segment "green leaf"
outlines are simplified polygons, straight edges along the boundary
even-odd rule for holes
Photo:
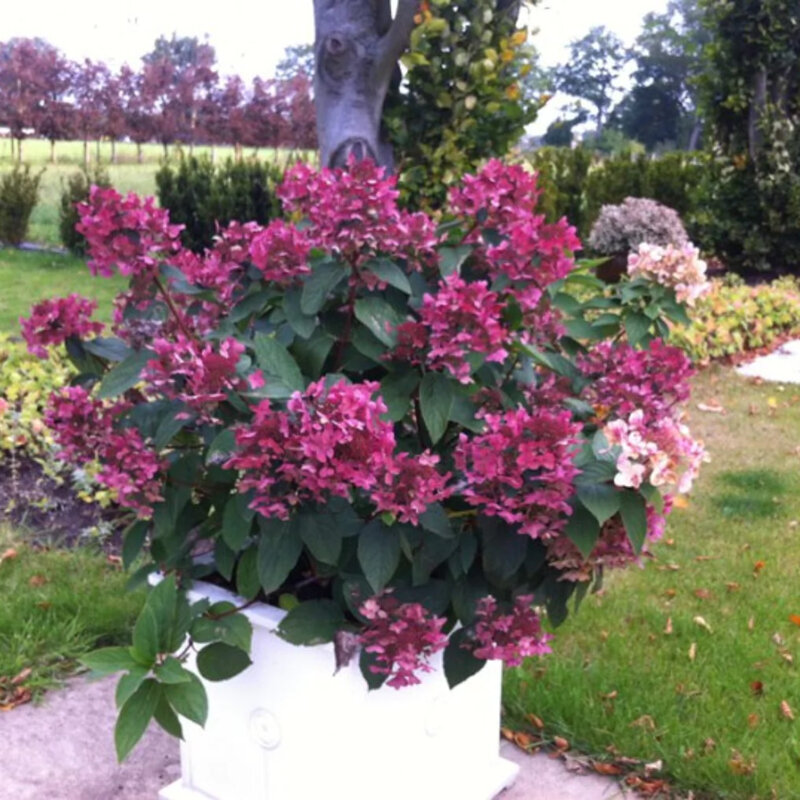
[[[467,628],[462,628],[452,633],[444,651],[443,658],[444,673],[451,690],[478,672],[485,666],[487,660],[477,658],[472,654],[472,649],[462,646],[469,643]]]
[[[278,627],[277,632],[285,640],[296,645],[311,646],[333,641],[334,636],[345,621],[344,616],[339,606],[331,600],[325,599],[302,602],[287,613]]]
[[[255,512],[248,507],[248,501],[246,496],[238,493],[231,496],[228,500],[223,511],[222,532],[222,538],[231,550],[237,553],[242,549],[249,537]]]
[[[120,395],[137,384],[140,380],[141,373],[148,361],[154,358],[155,354],[150,349],[144,349],[135,352],[108,372],[101,382],[97,395],[99,399],[111,399]]]
[[[579,504],[573,511],[564,529],[564,533],[579,549],[584,559],[588,558],[595,546],[600,533],[600,525],[594,515],[587,509]]]
[[[93,340],[85,341],[82,343],[85,350],[93,355],[111,362],[119,362],[123,361],[131,355],[132,351],[123,341],[114,337],[105,338],[101,336]]]
[[[258,546],[258,571],[259,581],[265,594],[269,594],[281,588],[300,557],[303,547],[302,541],[289,523],[276,520],[267,520],[263,518],[259,520],[261,527],[261,533]]]
[[[359,667],[370,692],[381,688],[389,676],[385,674],[373,672],[371,668],[376,665],[376,654],[369,653],[362,647],[359,658]]]
[[[601,525],[620,510],[620,502],[621,492],[609,484],[587,484],[578,484],[576,493],[579,500],[595,517]]]
[[[605,484],[614,479],[617,473],[616,462],[605,460],[598,460],[593,458],[580,466],[581,472],[576,477],[575,482],[577,486],[597,484]]]
[[[313,333],[317,325],[317,321],[315,315],[308,315],[304,314],[301,308],[301,293],[299,289],[289,289],[284,296],[283,308],[288,324],[297,335],[304,339],[308,339]]]
[[[132,669],[139,666],[127,647],[108,647],[93,651],[80,658],[80,662],[92,671],[98,677],[112,674],[119,671]]]
[[[481,516],[479,522],[483,543],[483,564],[485,572],[491,581],[502,584],[508,581],[524,563],[527,549],[528,537],[519,533],[503,520],[497,517],[485,517]]]
[[[162,664],[156,666],[154,670],[155,675],[160,682],[164,684],[176,684],[189,682],[191,679],[191,673],[185,669],[179,660],[173,656],[168,656]]]
[[[419,398],[422,416],[432,444],[436,444],[442,437],[447,427],[454,401],[454,391],[452,382],[446,377],[438,373],[428,373],[424,377],[420,386]]]
[[[454,247],[443,247],[439,248],[439,269],[442,276],[446,277],[458,271],[474,249],[472,245],[459,245]]]
[[[308,340],[297,340],[293,346],[293,351],[304,372],[313,379],[319,377],[329,354],[336,340],[328,333],[318,327]]]
[[[330,294],[347,276],[347,272],[343,266],[337,262],[326,261],[313,267],[312,274],[307,277],[303,286],[300,304],[300,308],[303,314],[312,316],[318,313],[325,304]]]
[[[373,274],[382,281],[396,288],[406,294],[411,295],[412,289],[407,276],[400,266],[393,261],[387,258],[380,258],[371,260],[365,264],[365,269]]]
[[[247,599],[252,599],[259,593],[260,589],[258,574],[258,566],[257,549],[255,545],[248,548],[239,559],[236,572],[236,581],[237,593],[241,596]]]
[[[396,328],[404,321],[405,317],[386,301],[379,297],[372,296],[357,300],[355,304],[355,316],[380,342],[389,347],[393,347],[397,340]]]
[[[170,706],[162,690],[162,694],[157,705],[154,713],[154,717],[157,723],[169,734],[178,739],[183,739],[183,732],[181,724],[177,716]]]
[[[450,520],[444,507],[439,503],[432,503],[419,517],[419,523],[424,529],[444,538],[452,538],[454,534]]]
[[[181,403],[177,403],[172,406],[168,412],[161,420],[156,431],[154,439],[154,446],[156,450],[160,450],[170,443],[176,434],[193,421],[194,416],[188,412],[186,406]]]
[[[659,514],[663,514],[664,506],[664,499],[660,491],[649,483],[643,483],[639,489],[640,494],[644,497],[649,504],[652,505]]]
[[[637,492],[628,490],[621,493],[620,512],[628,537],[636,554],[640,553],[644,544],[647,533],[647,527],[646,506],[644,498]]]
[[[143,736],[161,698],[161,688],[157,682],[152,679],[148,679],[129,697],[121,709],[115,727],[115,744],[118,761],[122,762]]]
[[[390,421],[397,422],[404,418],[409,409],[412,394],[419,384],[421,375],[414,370],[390,373],[383,378],[380,391],[388,410],[388,417]]]
[[[229,603],[219,603],[209,608],[205,615],[197,619],[193,622],[191,630],[192,638],[195,642],[204,643],[220,641],[248,652],[251,648],[253,631],[251,623],[245,615],[240,613],[228,613],[236,607]],[[222,614],[228,614],[225,616],[218,616]]]
[[[233,455],[236,449],[235,438],[235,434],[232,428],[226,428],[219,432],[211,442],[206,452],[205,461],[206,464],[217,464],[226,461],[229,457]]]
[[[122,676],[118,682],[115,692],[115,702],[118,709],[122,707],[129,697],[133,695],[141,685],[149,673],[149,668],[141,666],[134,666],[127,674]]]
[[[336,565],[341,554],[342,538],[340,533],[332,523],[330,516],[324,512],[320,513],[308,512],[300,512],[291,520],[296,532],[316,559],[326,564]]]
[[[305,383],[298,365],[285,346],[274,337],[259,333],[254,339],[254,349],[259,366],[269,375],[279,378],[291,391],[302,391],[305,387]]]
[[[198,670],[204,679],[215,682],[227,680],[239,674],[252,664],[249,655],[241,648],[232,646],[222,642],[216,642],[208,645],[199,651],[196,661]]]
[[[133,645],[131,649],[132,654],[136,661],[145,666],[152,666],[158,653],[159,636],[158,623],[155,613],[150,605],[145,605],[138,617],[134,627],[133,636]]]
[[[177,608],[178,594],[176,580],[174,575],[168,575],[155,586],[151,590],[146,603],[146,607],[152,610],[155,620],[156,628],[158,635],[158,652],[165,652],[170,650],[171,631],[176,614]],[[137,642],[134,635],[134,647]]]
[[[198,677],[191,672],[191,677],[189,681],[184,683],[165,685],[163,690],[165,696],[171,707],[176,713],[201,726],[205,725],[208,713],[208,703],[206,691]]]
[[[359,536],[357,552],[359,562],[366,578],[375,593],[381,592],[394,574],[400,562],[401,550],[400,538],[398,532],[392,528],[387,527],[381,520],[375,519],[366,525],[362,530]]]
[[[149,527],[149,522],[145,520],[137,520],[127,528],[124,534],[122,553],[122,557],[123,565],[126,570],[130,568],[132,564],[141,551],[145,543]]]
[[[624,321],[626,333],[631,346],[636,347],[647,335],[651,325],[651,321],[646,315],[636,312],[635,313],[627,314]]]

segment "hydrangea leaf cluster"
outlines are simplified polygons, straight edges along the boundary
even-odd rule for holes
[[[521,168],[494,161],[453,190],[439,219],[399,209],[395,179],[368,161],[319,173],[302,164],[290,170],[279,192],[292,222],[230,224],[202,256],[181,250],[176,227],[149,202],[96,188],[80,212],[94,271],[130,275],[131,285],[117,303],[112,337],[98,338],[81,303],[63,307],[55,336],[46,313],[36,311],[28,324],[34,349],[63,341],[80,374],[72,387],[53,396],[48,421],[66,459],[97,464],[100,478],[132,516],[124,553],[131,562],[149,541],[150,559],[137,576],[159,569],[171,585],[144,614],[164,617],[162,636],[147,648],[134,637],[135,664],[109,658],[117,670],[151,668],[157,684],[163,660],[188,636],[197,638],[201,674],[206,647],[248,647],[236,609],[180,605],[191,579],[214,570],[247,600],[293,598],[281,630],[297,644],[360,642],[362,673],[371,686],[414,684],[440,651],[451,686],[490,658],[512,664],[549,650],[543,607],[552,626],[563,620],[571,593],[596,581],[604,567],[635,563],[662,530],[673,486],[687,487],[701,453],[679,419],[691,370],[680,352],[659,339],[683,310],[673,291],[641,276],[609,289],[574,262],[579,242],[566,220],[550,225],[537,211],[537,179]],[[194,563],[198,551],[214,558],[209,566]]]

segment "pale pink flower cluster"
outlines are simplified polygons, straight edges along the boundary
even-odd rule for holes
[[[375,663],[369,667],[372,673],[388,676],[387,684],[395,689],[421,683],[415,672],[431,672],[430,657],[447,645],[447,637],[442,631],[446,618],[434,616],[419,603],[402,603],[388,592],[382,595],[371,598],[361,606],[360,612],[369,622],[360,635],[360,640],[366,652],[375,656]]]
[[[643,277],[661,285],[674,289],[679,302],[684,302],[690,306],[694,306],[696,300],[710,290],[710,284],[706,279],[706,262],[701,259],[698,248],[689,243],[682,246],[669,245],[662,246],[646,243],[639,244],[638,250],[628,255],[628,275],[632,278]]]
[[[602,429],[609,443],[620,448],[614,482],[618,486],[638,489],[645,481],[656,487],[671,486],[679,493],[688,493],[699,472],[700,465],[707,457],[702,443],[693,439],[687,426],[667,416],[649,423],[641,410],[636,410],[626,419],[614,419]]]

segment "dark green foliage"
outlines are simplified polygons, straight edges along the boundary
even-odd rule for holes
[[[39,186],[43,170],[35,174],[31,173],[30,165],[17,164],[0,178],[0,242],[17,247],[24,241],[27,232],[31,214],[38,200]]]
[[[229,159],[217,167],[208,157],[199,158],[190,156],[181,158],[177,165],[166,163],[156,174],[157,191],[160,205],[169,209],[171,222],[185,226],[181,236],[184,245],[197,253],[211,246],[219,227],[224,227],[231,221],[254,221],[263,225],[280,215],[280,205],[274,193],[275,186],[281,181],[282,174],[277,166],[265,164],[253,159],[236,162]]]
[[[708,224],[698,204],[698,186],[709,169],[707,158],[698,153],[671,152],[656,158],[642,154],[626,154],[601,160],[587,148],[542,148],[529,155],[530,164],[540,175],[539,185],[542,192],[540,207],[550,221],[565,216],[578,230],[580,237],[586,238],[603,205],[621,203],[626,197],[643,197],[653,199],[677,211],[695,237],[700,234],[700,224]]]
[[[712,39],[708,51],[708,67],[703,79],[704,104],[714,156],[714,166],[703,186],[703,202],[706,213],[706,245],[737,271],[772,268],[781,271],[795,271],[800,260],[800,61],[800,23],[796,0],[746,0],[723,4],[705,2],[706,20]]]
[[[62,185],[59,212],[59,227],[61,242],[70,252],[77,256],[83,256],[86,251],[86,244],[85,237],[74,228],[79,220],[76,204],[87,200],[91,186],[111,187],[111,182],[108,173],[101,165],[89,169],[85,168],[72,174],[67,180],[66,186]]]

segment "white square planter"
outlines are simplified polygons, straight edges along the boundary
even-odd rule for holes
[[[489,800],[513,782],[519,767],[499,756],[501,664],[492,660],[476,675],[450,691],[441,668],[441,655],[431,663],[435,671],[422,677],[422,684],[397,690],[387,686],[369,693],[356,661],[335,675],[333,646],[299,647],[286,643],[273,632],[285,613],[265,604],[244,610],[253,625],[252,666],[235,678],[221,683],[204,681],[211,707],[205,729],[182,719],[185,741],[181,743],[182,778],[159,793],[162,800],[439,800]],[[189,598],[242,603],[241,598],[211,584],[197,583]]]

